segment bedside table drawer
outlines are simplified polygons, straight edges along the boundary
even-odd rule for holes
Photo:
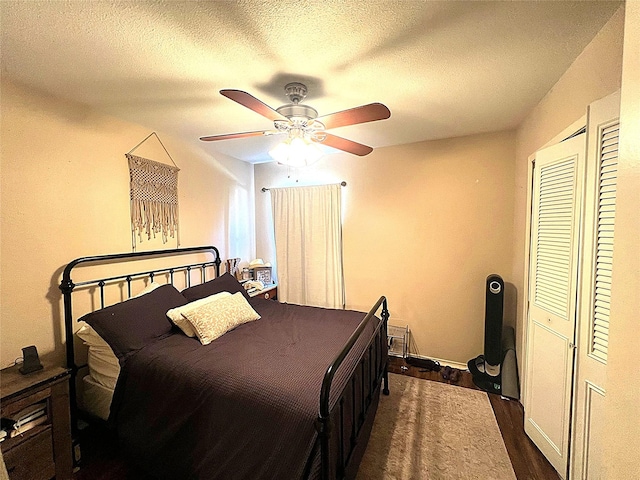
[[[2,417],[12,416],[12,415],[17,413],[26,407],[42,401],[49,398],[51,394],[51,387],[47,387],[34,393],[33,393],[19,397],[7,405],[3,404],[0,410]]]
[[[277,300],[277,284],[273,284],[271,285],[267,285],[264,289],[252,291],[249,295],[251,297],[261,297],[268,300]]]
[[[276,299],[277,297],[277,288],[274,288],[266,292],[262,293],[263,298],[268,299]]]
[[[4,459],[9,476],[11,480],[49,480],[55,476],[55,465],[54,461],[52,432],[51,427],[30,438],[29,441],[22,442],[3,454]]]

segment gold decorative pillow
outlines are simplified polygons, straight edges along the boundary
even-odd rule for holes
[[[185,313],[201,307],[204,305],[217,301],[222,298],[231,296],[231,293],[227,292],[222,292],[194,301],[182,306],[167,311],[167,315],[175,325],[179,327],[183,332],[186,335],[190,337],[195,337],[196,333],[191,324],[185,315]]]
[[[242,324],[261,318],[259,314],[254,310],[244,297],[240,291],[232,295],[227,296],[213,302],[206,303],[183,314],[189,321],[201,343],[207,345],[227,332]]]

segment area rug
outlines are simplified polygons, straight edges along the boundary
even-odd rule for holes
[[[390,396],[382,395],[368,445],[359,469],[357,480],[414,480],[441,479],[516,480],[515,476],[491,406],[486,393],[462,387],[395,374],[389,374]]]

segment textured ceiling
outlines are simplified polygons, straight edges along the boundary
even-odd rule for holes
[[[541,99],[614,12],[621,2],[583,1],[539,1],[531,2],[323,0],[215,1],[1,1],[2,75],[61,97],[84,103],[113,115],[159,131],[169,132],[215,155],[216,151],[250,162],[268,161],[267,151],[278,137],[261,137],[204,143],[197,139],[201,136],[272,128],[270,121],[217,93],[222,88],[245,90],[275,108],[287,102],[282,88],[288,81],[302,81],[310,87],[306,102],[322,115],[373,102],[385,103],[393,113],[389,120],[335,129],[332,133],[376,147],[514,128]]]

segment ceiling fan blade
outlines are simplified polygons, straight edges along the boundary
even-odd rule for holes
[[[287,120],[285,117],[264,103],[248,93],[243,91],[230,89],[219,90],[222,95],[240,104],[273,121],[276,120]]]
[[[323,123],[326,129],[334,128],[380,120],[389,118],[391,114],[390,110],[384,105],[380,103],[373,103],[322,116],[317,119]]]
[[[238,133],[217,135],[200,137],[200,141],[212,141],[232,139],[252,137],[257,136],[262,136],[268,133],[264,131],[253,131],[251,132],[244,132]]]
[[[327,132],[325,139],[321,143],[328,146],[350,153],[360,156],[364,156],[372,152],[373,148],[338,136],[329,134]]]

